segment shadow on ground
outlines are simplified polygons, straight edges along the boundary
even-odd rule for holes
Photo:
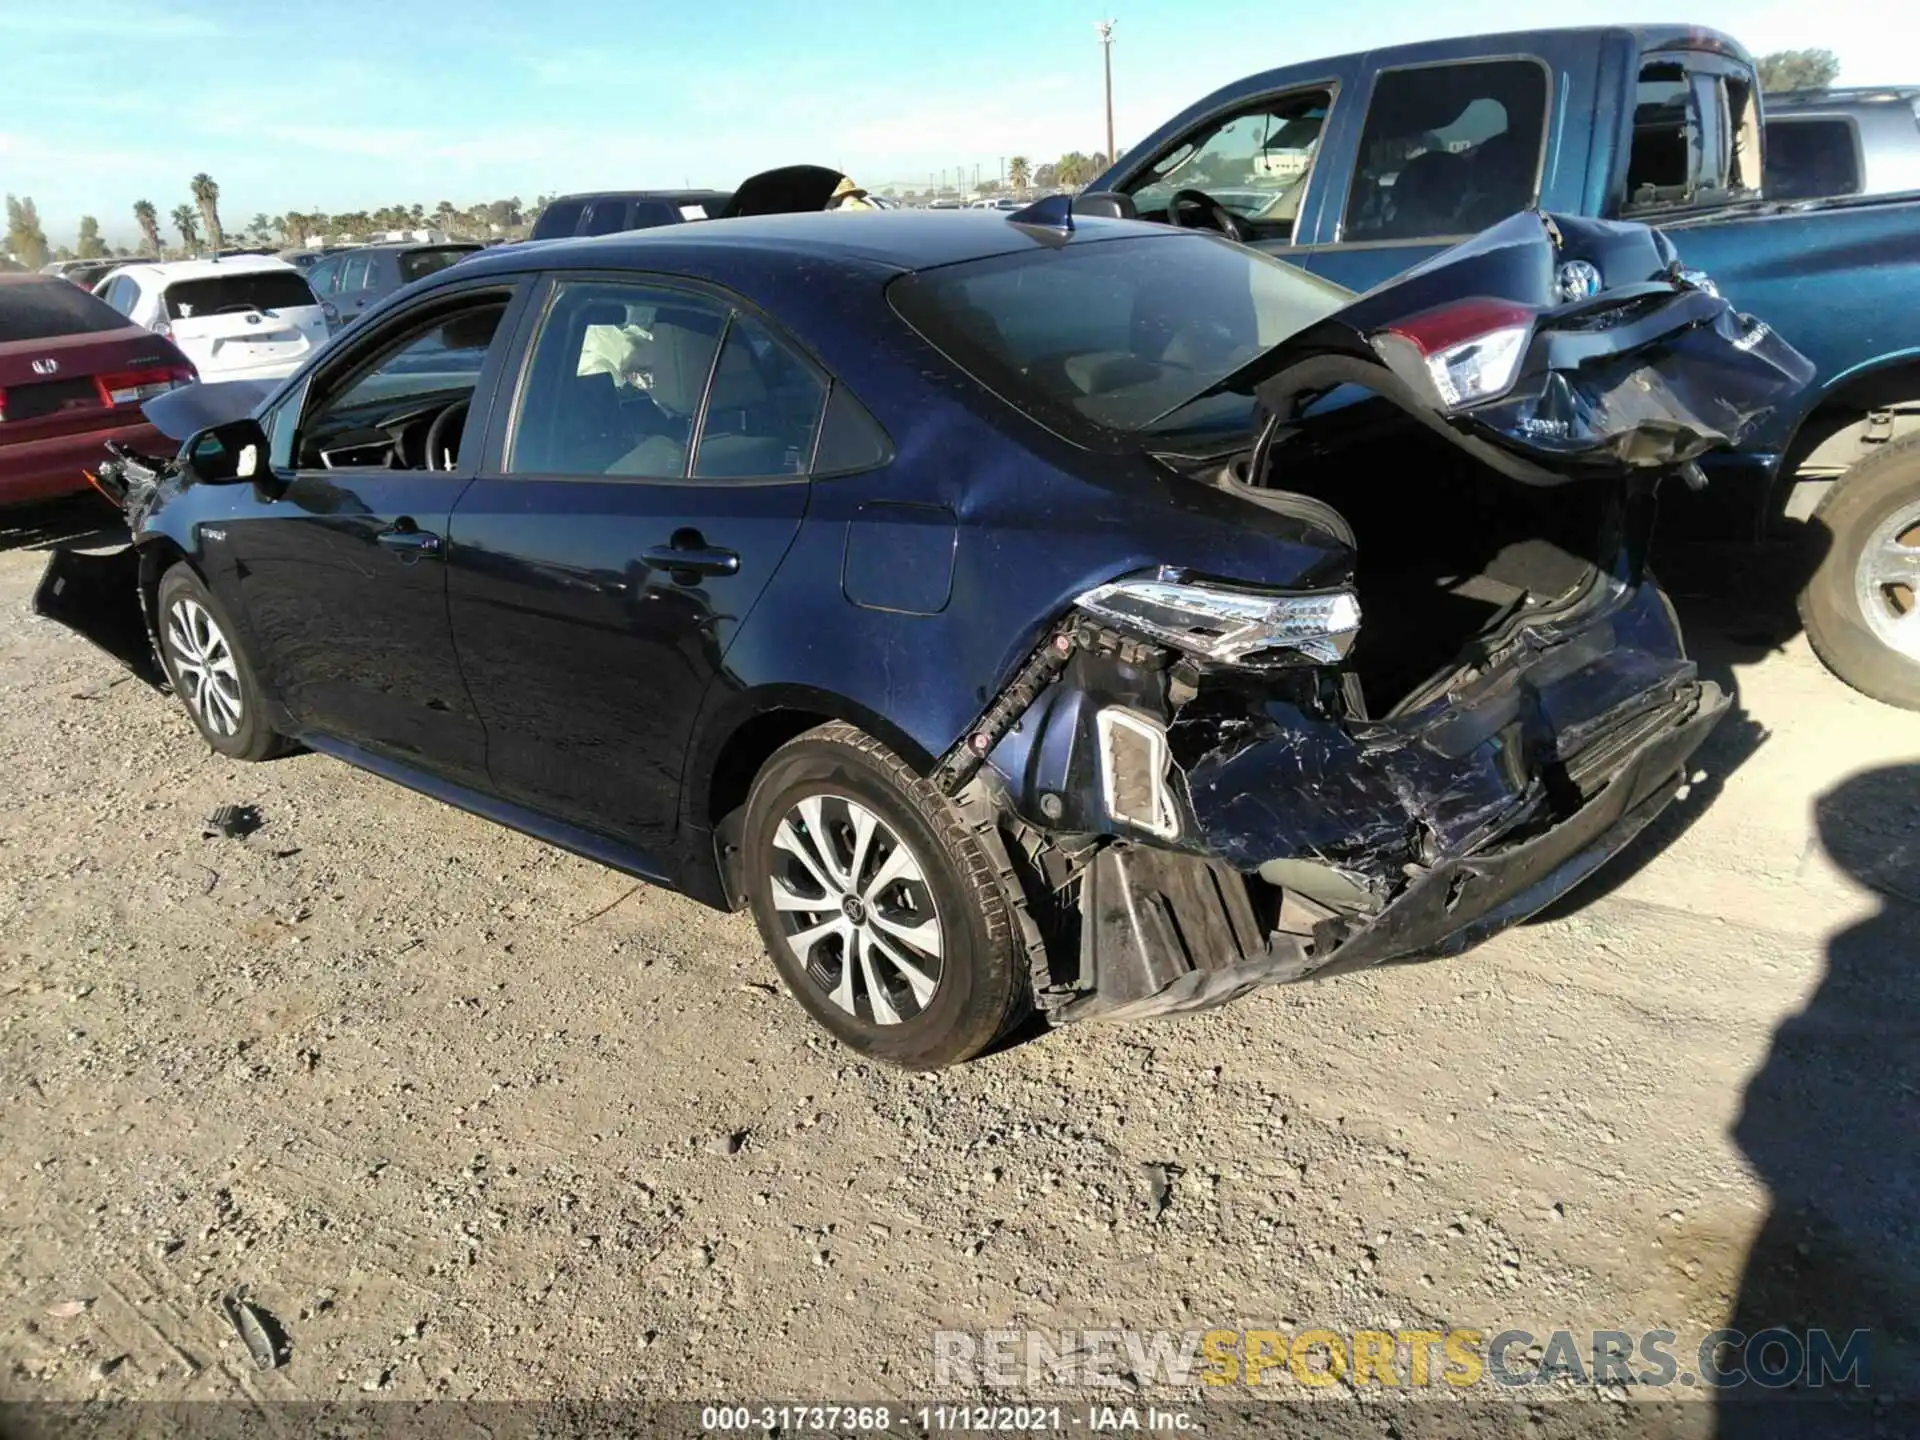
[[[129,536],[120,514],[103,497],[91,493],[12,509],[0,509],[0,551],[26,549],[49,549],[57,547],[92,548],[126,544]]]
[[[1766,1060],[1749,1085],[1732,1136],[1771,1194],[1771,1211],[1747,1258],[1730,1326],[1747,1339],[1730,1347],[1732,1363],[1777,1370],[1786,1377],[1776,1388],[1746,1384],[1723,1395],[1719,1435],[1729,1437],[1854,1433],[1855,1414],[1827,1404],[1782,1406],[1754,1403],[1778,1396],[1811,1399],[1817,1390],[1793,1358],[1819,1351],[1808,1332],[1823,1331],[1839,1354],[1858,1331],[1865,1379],[1880,1402],[1920,1402],[1920,1088],[1920,763],[1863,771],[1817,799],[1814,810],[1821,843],[1837,866],[1882,898],[1878,911],[1830,940],[1827,973],[1806,1008],[1778,1029]],[[1823,1396],[1862,1399],[1856,1387],[1831,1383],[1817,1388]],[[1898,1422],[1877,1433],[1914,1433]],[[1750,1337],[1783,1331],[1758,1344]]]

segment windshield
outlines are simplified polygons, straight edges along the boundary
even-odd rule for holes
[[[1053,429],[1075,429],[1082,421],[1122,433],[1194,428],[1194,416],[1173,413],[1267,349],[1350,303],[1351,292],[1218,236],[1200,232],[1165,231],[1109,241],[1081,240],[923,271],[894,282],[888,293],[897,311],[934,346],[1009,403],[1034,412]],[[1250,401],[1227,396],[1224,409],[1209,406],[1208,427],[1244,422]]]
[[[221,313],[237,313],[252,310],[264,311],[318,305],[307,279],[298,270],[288,269],[245,271],[175,281],[165,289],[165,305],[169,319],[193,319]]]

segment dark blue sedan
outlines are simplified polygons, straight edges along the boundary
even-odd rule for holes
[[[1677,274],[1652,231],[1523,215],[1384,293],[1353,296],[1217,235],[1082,217],[1049,203],[1010,217],[811,214],[674,227],[476,257],[386,302],[268,397],[198,386],[148,410],[184,447],[167,462],[122,454],[101,481],[127,507],[135,544],[115,555],[56,555],[36,602],[175,692],[216,751],[263,760],[297,742],[721,907],[751,906],[776,966],[804,1007],[854,1050],[916,1067],[974,1056],[1036,1007],[1054,1022],[1199,1010],[1266,983],[1459,949],[1537,910],[1586,875],[1666,805],[1725,701],[1685,656],[1669,605],[1641,570],[1653,487],[1797,382],[1792,352]]]

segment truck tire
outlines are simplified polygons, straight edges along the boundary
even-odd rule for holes
[[[1920,434],[1888,444],[1847,471],[1823,499],[1812,516],[1812,529],[1827,549],[1799,597],[1799,613],[1814,650],[1833,673],[1860,692],[1891,705],[1920,711]]]

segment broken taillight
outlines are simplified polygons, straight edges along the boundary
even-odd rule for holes
[[[1139,577],[1099,586],[1076,597],[1077,607],[1099,618],[1163,642],[1203,660],[1232,665],[1268,666],[1305,660],[1323,664],[1338,664],[1350,651],[1361,623],[1358,600],[1349,589],[1280,594],[1181,580],[1175,572],[1163,572],[1151,578]]]
[[[1500,395],[1513,384],[1531,336],[1536,310],[1514,303],[1485,297],[1452,303],[1393,323],[1373,337],[1377,349],[1398,339],[1416,350],[1441,401],[1451,410]]]

